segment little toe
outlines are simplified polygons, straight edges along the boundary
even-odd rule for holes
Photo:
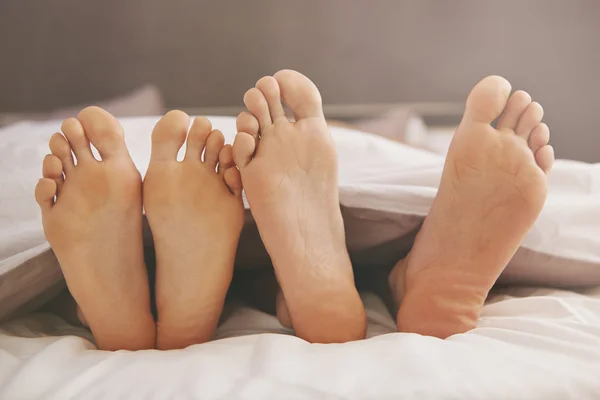
[[[256,84],[256,88],[260,90],[265,98],[267,102],[269,109],[272,121],[275,121],[281,117],[285,117],[285,113],[281,101],[281,97],[279,85],[276,79],[271,76],[265,76],[259,80]]]
[[[187,145],[185,159],[201,161],[202,153],[206,145],[207,139],[212,129],[212,124],[206,117],[196,117],[190,129],[187,140]]]
[[[57,188],[55,180],[48,178],[43,178],[38,181],[35,190],[35,195],[36,201],[40,207],[43,213],[48,211],[54,203],[54,197],[56,194]]]
[[[476,122],[490,124],[497,119],[505,108],[511,89],[510,83],[504,78],[497,76],[489,76],[480,81],[472,90],[467,99],[465,112],[463,120]]]
[[[50,154],[45,157],[43,161],[42,172],[42,177],[52,179],[56,182],[57,186],[56,193],[60,192],[60,190],[64,181],[63,176],[63,168],[62,163],[58,157]]]
[[[226,170],[230,168],[235,167],[235,164],[233,160],[233,150],[232,145],[228,144],[224,145],[219,153],[218,171],[219,175],[223,175]]]
[[[497,129],[501,130],[506,129],[515,130],[520,117],[532,101],[531,96],[527,92],[519,90],[511,95],[505,108],[497,123]]]
[[[77,118],[81,124],[88,139],[98,151],[104,161],[113,157],[128,153],[125,144],[123,130],[120,124],[113,115],[102,109],[96,106],[92,106],[84,109],[78,114]]]
[[[219,160],[219,154],[224,145],[224,137],[222,133],[218,130],[213,130],[209,135],[206,142],[206,147],[204,155],[204,164],[212,170],[216,171],[217,164]]]
[[[74,164],[72,151],[70,146],[68,142],[64,136],[59,133],[55,133],[50,139],[49,146],[51,153],[60,159],[65,175],[65,176],[74,168]]]
[[[233,146],[233,155],[234,161],[238,168],[242,170],[248,165],[251,160],[254,153],[256,147],[256,143],[253,137],[247,133],[243,132],[238,132],[235,138]]]
[[[234,167],[226,169],[223,175],[225,183],[233,194],[241,200],[242,196],[242,183],[240,171]]]
[[[154,128],[152,134],[152,138],[151,161],[177,161],[177,155],[186,138],[189,125],[189,116],[184,112],[177,110],[173,110],[164,115],[158,122]]]
[[[258,120],[260,129],[263,131],[272,124],[272,121],[269,109],[268,103],[263,94],[259,89],[255,88],[250,88],[245,94],[243,100],[247,108],[254,117]]]
[[[240,171],[236,167],[233,158],[233,149],[231,145],[227,143],[221,150],[219,154],[219,159],[218,172],[223,178],[230,191],[237,197],[241,199],[242,189],[243,188]]]
[[[321,96],[316,86],[310,79],[296,71],[290,70],[281,70],[273,76],[278,83],[281,94],[281,98],[286,105],[290,108],[296,121],[304,118],[317,117],[323,117],[322,102]]]
[[[250,134],[257,142],[259,139],[259,124],[257,119],[253,115],[249,113],[244,111],[237,116],[236,122],[237,132],[244,132]]]
[[[89,141],[85,134],[84,129],[79,120],[75,118],[69,118],[62,123],[61,129],[65,136],[77,160],[78,165],[82,161],[93,160],[94,158],[91,150]]]
[[[554,153],[554,148],[550,145],[545,145],[535,152],[535,158],[536,162],[541,169],[547,174],[549,173],[554,163],[555,158]]]
[[[526,140],[528,140],[530,135],[535,127],[540,124],[543,117],[543,109],[541,105],[536,102],[532,102],[527,108],[521,116],[515,130],[516,134]]]
[[[549,128],[545,123],[541,123],[535,127],[531,133],[529,137],[528,143],[530,148],[532,152],[536,153],[539,149],[548,144],[550,136]]]

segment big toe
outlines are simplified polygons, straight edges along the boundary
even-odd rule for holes
[[[510,83],[505,79],[499,76],[489,76],[480,81],[472,90],[467,99],[465,114],[464,118],[470,121],[485,123],[490,124],[499,117],[506,105],[511,89]]]
[[[96,106],[92,106],[84,109],[78,114],[77,118],[81,124],[89,140],[96,148],[104,160],[127,152],[124,140],[123,130],[116,118],[106,111]]]
[[[283,70],[278,72],[273,76],[279,85],[282,101],[292,110],[295,120],[312,117],[323,117],[322,102],[321,96],[315,84],[308,78],[297,71],[289,70]]]
[[[161,118],[153,130],[152,135],[152,142],[151,159],[157,161],[176,161],[178,152],[184,143],[186,139],[189,123],[189,116],[185,113],[178,110],[170,111]]]

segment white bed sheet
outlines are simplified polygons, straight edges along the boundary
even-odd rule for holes
[[[394,321],[377,298],[369,294],[363,296],[369,317],[369,340],[338,345],[313,345],[286,333],[273,317],[239,305],[218,330],[219,340],[178,351],[105,352],[96,350],[90,342],[81,336],[90,335],[82,329],[69,326],[55,316],[38,314],[10,322],[0,328],[0,399],[11,399],[294,399],[589,399],[600,399],[600,287],[581,293],[543,289],[522,288],[506,290],[492,297],[486,306],[477,329],[443,340],[411,334],[394,333]]]

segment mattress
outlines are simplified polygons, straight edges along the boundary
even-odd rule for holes
[[[0,399],[221,399],[600,399],[600,286],[575,291],[511,286],[496,290],[488,300],[476,330],[444,340],[395,332],[395,323],[380,299],[370,293],[361,293],[369,317],[368,340],[336,345],[308,344],[277,323],[276,318],[239,303],[231,304],[213,342],[175,351],[105,352],[96,350],[89,332],[49,314],[35,313],[0,324]],[[387,202],[376,196],[368,199],[373,207],[391,212],[405,206],[418,215],[425,215],[439,179],[443,158],[437,155],[378,141],[356,132],[339,130],[333,135],[338,147],[354,148],[355,152],[340,152],[341,203],[358,209],[365,202],[364,188],[375,187],[388,193],[402,193],[401,187],[385,184],[392,180],[411,190],[404,204]],[[39,214],[33,201],[33,186],[40,173],[40,162],[47,149],[44,140],[60,126],[58,121],[41,124],[20,123],[1,132],[12,157],[0,158],[0,169],[5,176],[0,199],[0,269],[8,268],[48,248],[40,228]],[[581,210],[593,209],[600,182],[598,167],[562,161],[551,179],[551,190],[562,195],[552,197],[537,226],[525,241],[531,249],[558,247],[569,250],[564,255],[596,263],[598,256],[598,221],[583,219]],[[125,131],[141,133],[127,136],[130,153],[143,174],[150,144],[149,135],[156,118],[123,120]],[[231,118],[210,118],[231,142],[235,126]],[[564,269],[560,279],[582,280],[574,264],[561,264]],[[576,204],[578,213],[568,209],[567,204]],[[359,236],[363,240],[376,230]],[[541,234],[550,231],[556,233],[548,237]]]

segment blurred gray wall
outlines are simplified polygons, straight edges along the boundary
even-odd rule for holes
[[[504,74],[515,86],[529,91],[544,107],[558,157],[600,162],[600,132],[596,124],[600,89],[600,0],[518,0],[496,1],[458,0],[295,0],[209,1],[163,0],[110,0],[87,2],[75,0],[3,0],[0,4],[0,111],[43,110],[111,97],[149,82],[159,85],[170,107],[241,105],[241,94],[261,76],[285,67],[303,71],[320,86],[326,103],[408,102],[423,101],[462,101],[473,84],[487,74]]]

